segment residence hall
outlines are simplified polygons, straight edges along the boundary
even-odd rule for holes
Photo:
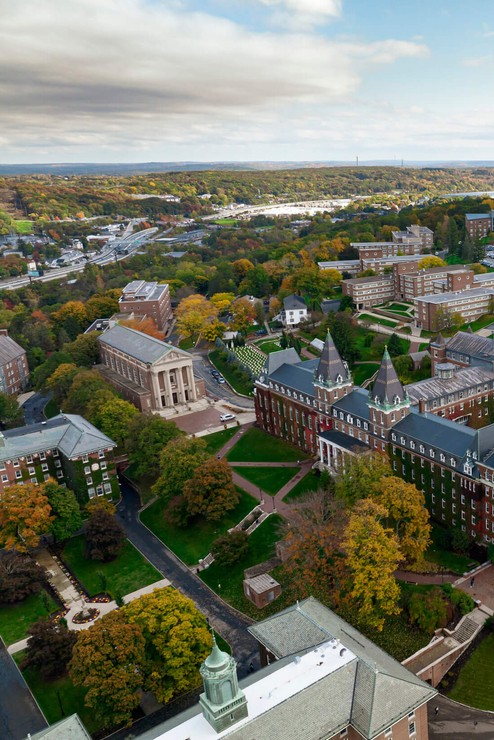
[[[203,686],[198,705],[141,734],[137,729],[136,737],[145,740],[218,740],[224,738],[243,740],[331,740],[343,738],[350,740],[428,740],[427,704],[437,695],[436,690],[416,676],[316,599],[311,597],[249,628],[259,645],[265,667],[239,681],[234,658],[219,649],[213,637],[213,649],[200,668]]]
[[[45,422],[7,430],[0,434],[0,494],[6,487],[27,482],[40,484],[52,478],[62,486],[66,486],[75,492],[80,503],[84,504],[89,499],[100,496],[106,496],[118,499],[120,494],[113,453],[116,443],[79,415],[61,414]]]
[[[188,405],[204,395],[203,381],[196,381],[194,377],[192,355],[186,351],[148,335],[125,326],[115,325],[98,337],[101,354],[101,364],[98,368],[105,378],[129,401],[141,411],[145,412],[176,411],[187,409]]]
[[[22,391],[28,386],[29,380],[29,371],[26,354],[25,350],[11,338],[7,335],[7,330],[4,329],[0,331],[0,391],[9,395],[14,395]]]
[[[492,398],[492,378],[475,378],[471,375],[437,376],[431,391],[431,380],[422,381],[422,395],[419,383],[412,384],[409,389],[402,386],[386,349],[379,371],[370,390],[354,386],[349,372],[328,333],[320,359],[301,363],[292,347],[284,360],[284,351],[270,355],[255,385],[256,422],[266,431],[318,456],[320,468],[335,472],[344,467],[347,455],[368,454],[371,450],[388,454],[395,473],[423,490],[431,516],[440,523],[459,528],[472,538],[490,542],[494,541],[494,424],[475,429],[465,423],[472,422],[479,427],[479,409],[484,416],[485,397]],[[463,414],[458,423],[445,417],[458,415]],[[427,411],[420,402],[420,394],[429,406]],[[461,383],[464,387],[464,399],[459,398]],[[434,399],[445,399],[444,403],[434,403]]]
[[[169,330],[173,321],[173,314],[171,304],[169,285],[155,282],[148,282],[141,280],[136,280],[127,284],[123,289],[121,297],[119,299],[119,312],[122,314],[129,314],[139,316],[145,316],[151,318],[154,322],[158,330],[166,334]]]

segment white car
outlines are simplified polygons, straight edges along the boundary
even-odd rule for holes
[[[231,414],[232,413],[228,413],[220,416],[220,421],[223,422],[229,421],[235,419],[235,415]]]

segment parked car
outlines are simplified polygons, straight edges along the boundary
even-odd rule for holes
[[[221,383],[225,383],[225,380],[223,376],[219,375],[220,376],[216,377],[217,382],[221,384]]]
[[[220,416],[220,420],[221,422],[225,422],[236,419],[235,415],[234,415],[230,413],[227,413]]]

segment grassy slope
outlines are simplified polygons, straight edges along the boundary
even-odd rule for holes
[[[227,459],[231,462],[294,462],[307,456],[303,452],[281,440],[273,437],[259,429],[255,428],[250,428],[227,455]]]

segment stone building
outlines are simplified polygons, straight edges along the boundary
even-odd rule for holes
[[[9,395],[14,395],[25,389],[29,383],[29,371],[26,354],[25,350],[11,338],[7,335],[7,330],[0,330],[0,391]]]
[[[171,304],[169,286],[168,284],[159,284],[156,282],[148,282],[141,280],[135,280],[126,285],[119,300],[119,312],[123,314],[129,314],[144,315],[154,320],[157,329],[165,334],[168,332],[173,320],[173,314]]]
[[[113,453],[116,444],[81,416],[65,414],[61,414],[47,421],[23,427],[7,430],[0,434],[0,493],[9,486],[28,482],[39,484],[52,478],[60,484],[74,490],[81,504],[87,503],[88,499],[100,496],[106,496],[117,499],[120,494]]]
[[[185,409],[204,394],[203,382],[196,382],[193,372],[192,356],[187,352],[141,332],[117,324],[97,338],[100,344],[102,366],[98,367],[106,379],[127,399],[141,411],[158,412]]]

